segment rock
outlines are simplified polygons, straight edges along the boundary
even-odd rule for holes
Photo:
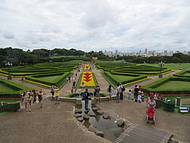
[[[120,127],[124,127],[125,125],[125,121],[121,119],[117,120],[117,126]]]
[[[104,132],[100,131],[96,131],[96,135],[102,137],[104,137]]]
[[[76,114],[73,116],[77,118],[82,117],[82,114]]]
[[[94,125],[89,125],[91,126],[87,129],[91,132],[97,133],[95,132],[97,131],[95,127],[92,126]]]
[[[83,117],[79,117],[76,119],[80,122],[84,121],[83,120]]]
[[[95,117],[96,116],[94,112],[92,111],[91,111],[87,114],[91,117]]]
[[[86,113],[83,117],[84,120],[89,120],[89,117]]]
[[[110,115],[106,113],[103,114],[103,119],[109,119],[110,117]]]
[[[75,109],[75,114],[81,114],[82,112],[82,110],[80,109]]]

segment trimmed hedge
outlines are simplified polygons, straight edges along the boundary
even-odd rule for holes
[[[171,77],[169,78],[165,78],[157,81],[150,85],[144,86],[143,88],[145,92],[154,92],[166,94],[173,94],[171,93],[176,94],[176,93],[183,94],[190,94],[190,89],[188,88],[180,90],[175,90],[175,88],[174,86],[174,90],[170,91],[161,90],[157,90],[156,88],[162,85],[163,84],[164,84],[169,81],[182,81],[189,82],[190,85],[190,78],[180,77]]]
[[[0,98],[21,98],[21,95],[20,94],[25,91],[27,90],[31,90],[32,89],[23,86],[19,84],[9,81],[0,79],[0,83],[6,85],[8,87],[13,89],[14,90],[16,91],[9,91],[2,93],[0,93]]]
[[[125,84],[139,80],[146,78],[147,76],[142,75],[142,76],[131,74],[133,75],[127,74],[130,76],[132,76],[137,78],[130,79],[123,82],[122,81],[121,84]],[[121,83],[119,82],[112,78],[109,74],[109,72],[104,72],[104,73],[108,78],[110,81],[111,82],[115,85],[113,86],[117,86],[117,85]],[[118,72],[116,75],[120,75]],[[121,75],[123,75],[122,73]],[[125,75],[126,75],[126,74],[125,73]],[[138,77],[136,77],[136,76],[137,76]]]
[[[27,76],[26,79],[29,80],[36,82],[37,82],[51,86],[52,85],[54,85],[58,87],[62,86],[62,85],[66,80],[66,78],[70,75],[72,74],[69,72],[65,72],[67,73],[64,73],[60,79],[56,82],[57,81],[51,82],[43,81],[37,78],[40,77],[51,76],[62,75],[60,74],[55,73],[57,74],[45,74],[33,76]]]
[[[20,108],[20,101],[16,101],[14,102],[9,102],[11,103],[7,102],[9,103],[5,102],[0,102],[0,112],[17,112]]]

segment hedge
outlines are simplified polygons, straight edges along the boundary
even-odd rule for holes
[[[123,82],[122,81],[121,84],[125,84],[136,81],[142,79],[146,78],[148,76],[141,75],[143,76],[139,76],[133,79],[128,80]],[[120,85],[120,82],[119,82],[115,80],[110,76],[108,72],[104,72],[105,76],[109,77],[108,78],[108,81],[109,79],[112,83],[113,81],[114,86],[117,86],[119,83]],[[131,75],[134,76],[135,76],[135,75]],[[118,73],[117,75],[119,75]],[[121,75],[122,75],[122,74],[121,73]],[[136,75],[136,76],[137,76],[138,75]]]
[[[19,98],[22,96],[20,94],[25,91],[30,90],[32,89],[30,88],[28,88],[16,83],[13,83],[15,82],[0,79],[0,83],[5,85],[10,88],[14,89],[16,91],[8,91],[4,93],[0,93],[0,98]]]
[[[0,112],[17,112],[20,108],[20,101],[16,101],[14,102],[9,102],[11,103],[4,102],[0,102]]]
[[[29,80],[36,82],[37,82],[51,86],[52,85],[54,85],[58,87],[62,86],[62,85],[66,80],[66,79],[70,74],[71,76],[71,72],[67,72],[65,73],[64,73],[62,77],[61,77],[59,81],[55,82],[51,82],[43,81],[37,78],[38,77],[50,76],[61,75],[59,74],[46,74],[35,76],[27,76],[26,79]]]
[[[166,94],[173,94],[171,93],[175,94],[179,93],[177,94],[190,94],[190,89],[188,88],[184,90],[175,90],[175,86],[173,91],[165,91],[157,90],[156,88],[165,83],[169,81],[182,81],[189,82],[190,85],[190,78],[181,77],[177,77],[173,76],[175,77],[166,78],[159,80],[150,85],[144,86],[143,88],[145,92],[154,92]]]

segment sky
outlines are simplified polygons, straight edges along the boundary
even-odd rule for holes
[[[149,50],[157,50],[190,51],[190,0],[0,0],[0,47],[2,48],[10,46],[25,49],[23,50],[42,48],[52,49],[57,48],[64,48],[68,49],[73,48],[88,51],[94,50],[95,51],[104,50],[113,51],[117,50],[122,52],[143,50],[146,48]]]

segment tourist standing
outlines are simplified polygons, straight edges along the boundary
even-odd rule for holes
[[[29,92],[28,93],[28,108],[29,112],[31,112],[31,108],[33,96],[33,92],[31,91]]]
[[[138,94],[139,93],[139,89],[137,85],[135,85],[134,92],[134,96],[135,102],[137,102]]]
[[[85,85],[83,81],[82,83],[82,89],[86,88],[85,87]]]
[[[120,98],[121,88],[119,84],[116,90],[116,102],[119,103]]]
[[[33,92],[33,105],[36,101],[36,99],[37,95],[36,90],[31,91]]]
[[[23,101],[25,108],[26,111],[28,111],[28,92],[24,92],[23,95]]]
[[[85,102],[85,113],[88,113],[89,109],[88,107],[90,95],[87,88],[86,88],[85,92],[83,94],[83,99]]]
[[[121,83],[120,88],[120,99],[122,102],[123,99],[125,88]]]
[[[100,102],[100,87],[97,85],[94,90],[95,95],[97,102]]]
[[[56,100],[55,104],[58,104],[59,102],[59,95],[60,97],[58,90],[56,90],[55,95],[55,102]]]
[[[52,100],[54,98],[55,90],[54,84],[53,86],[52,84],[50,91],[50,92],[52,95]]]
[[[109,85],[107,90],[108,92],[108,94],[110,98],[109,98],[111,102],[112,98],[112,87],[113,86]]]
[[[40,106],[40,108],[42,108],[42,104],[43,94],[42,89],[41,89],[38,94],[38,99]]]
[[[132,91],[133,90],[129,89],[128,96],[128,97],[129,102],[132,98]]]

